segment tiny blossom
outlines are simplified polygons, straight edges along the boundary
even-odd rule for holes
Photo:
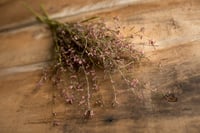
[[[111,79],[111,83],[114,83],[113,79],[112,81]]]
[[[62,30],[62,34],[65,34],[65,32],[66,31]]]
[[[83,61],[79,60],[79,64],[82,64],[82,62]]]
[[[97,87],[97,84],[93,84],[93,87]]]
[[[94,114],[93,110],[86,110],[84,114],[86,116],[84,117],[88,119],[91,118],[95,115]]]
[[[77,91],[82,92],[85,90],[83,89],[77,89]]]
[[[97,78],[95,75],[92,79],[92,81],[95,81]]]
[[[71,85],[70,84],[69,89],[73,89],[74,87],[75,86]]]
[[[75,38],[73,39],[78,40],[78,37],[76,36],[73,37]]]
[[[139,83],[138,79],[134,79],[131,81],[131,85],[134,89],[138,84]]]
[[[59,126],[61,124],[59,122],[55,121],[53,121],[53,126]]]
[[[58,114],[55,112],[53,112],[52,115],[55,116]]]
[[[73,99],[72,98],[68,98],[64,101],[66,101],[66,103],[73,104]]]
[[[79,84],[77,87],[77,89],[79,89],[83,86]]]
[[[77,75],[74,75],[70,76],[70,78],[75,79],[77,78]]]
[[[112,106],[114,107],[120,104],[119,103],[119,102],[115,100],[115,101],[112,102]]]
[[[79,105],[81,105],[85,103],[86,101],[85,100],[81,100],[79,103]]]

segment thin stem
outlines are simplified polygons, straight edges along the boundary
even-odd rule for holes
[[[100,18],[96,16],[93,17],[91,17],[85,20],[81,21],[81,23],[84,23],[92,20],[95,19]]]
[[[127,64],[124,64],[126,65],[119,67],[121,68],[125,68],[134,63],[136,61],[132,61]]]
[[[25,3],[23,3],[23,6],[29,10],[36,18],[38,20],[41,22],[44,22],[44,17],[43,17],[36,12],[29,6]]]
[[[118,68],[117,68],[120,74],[127,84],[128,85],[129,85],[129,81],[130,82],[125,76],[122,71]],[[132,88],[128,89],[131,90],[131,91],[134,95],[134,92]]]
[[[111,81],[114,94],[114,101],[113,106],[115,104],[119,104],[117,100],[116,91],[116,89],[113,83],[114,82],[110,73],[109,76]]]
[[[92,109],[91,108],[90,103],[90,89],[88,77],[86,71],[84,67],[83,66],[83,70],[85,74],[85,78],[87,83],[87,102],[88,110]]]
[[[43,5],[40,5],[40,7],[42,11],[43,12],[45,17],[48,19],[49,19],[47,12],[45,10]]]

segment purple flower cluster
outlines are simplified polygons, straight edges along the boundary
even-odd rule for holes
[[[91,102],[92,97],[93,97],[92,93],[97,92],[99,88],[98,82],[98,77],[97,70],[103,71],[105,75],[111,75],[115,72],[119,72],[124,78],[126,82],[127,81],[121,69],[122,66],[127,66],[127,64],[134,63],[138,62],[142,58],[144,53],[139,51],[135,49],[134,44],[129,40],[135,37],[132,35],[128,36],[123,36],[120,31],[121,26],[117,23],[119,20],[116,16],[114,19],[115,28],[109,28],[104,22],[100,20],[96,21],[89,21],[85,23],[67,23],[63,24],[58,22],[53,26],[55,27],[50,27],[52,31],[55,49],[55,63],[53,66],[51,71],[54,85],[56,86],[61,93],[60,95],[63,97],[66,104],[77,104],[80,106],[87,106],[86,110],[84,114],[85,118],[91,118],[94,114],[91,106],[95,105],[102,106],[101,100],[94,100],[97,102]],[[130,86],[131,87],[135,88],[138,83],[138,80],[134,79],[132,81],[128,81]],[[110,81],[113,86],[114,93],[116,93],[115,82],[112,78]],[[116,94],[114,94],[114,98],[115,103],[118,103],[116,99],[117,99]],[[66,86],[66,74],[69,81]],[[141,28],[141,32],[143,32],[145,28]],[[54,125],[58,125],[56,122]]]
[[[93,118],[94,112],[93,107],[96,106],[103,107],[103,102],[102,97],[95,98],[95,94],[99,89],[99,75],[97,73],[97,71],[104,73],[104,77],[109,77],[112,85],[114,95],[112,105],[114,106],[119,104],[117,97],[117,89],[115,85],[116,83],[112,77],[114,73],[118,72],[130,88],[130,91],[138,85],[138,79],[131,79],[127,77],[123,70],[130,68],[131,64],[139,62],[144,56],[144,52],[136,50],[132,41],[136,36],[143,40],[143,35],[139,33],[143,33],[145,28],[143,27],[138,31],[133,33],[132,35],[125,36],[121,33],[121,29],[125,29],[127,27],[121,27],[119,21],[119,17],[114,17],[112,27],[109,27],[101,18],[95,21],[91,20],[97,17],[93,17],[88,19],[77,23],[73,22],[69,23],[61,23],[55,20],[50,19],[47,14],[41,6],[43,14],[41,15],[35,12],[29,7],[27,7],[36,17],[39,22],[44,23],[48,25],[52,33],[54,44],[54,50],[55,50],[53,55],[55,60],[53,65],[50,68],[50,69],[44,72],[42,77],[37,85],[37,88],[41,86],[43,82],[50,78],[53,84],[53,105],[57,99],[61,96],[66,104],[75,104],[79,106],[83,109],[84,108],[83,114],[85,119]],[[55,120],[57,113],[53,111],[52,115],[54,119],[52,123],[53,126],[57,126],[61,125],[60,121]],[[155,42],[149,39],[148,45],[155,46]],[[131,31],[135,28],[133,27],[128,31]]]

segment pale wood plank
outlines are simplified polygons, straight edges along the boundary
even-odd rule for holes
[[[58,0],[60,1],[54,0],[50,0],[52,1],[46,0],[34,0],[36,1],[28,0],[18,0],[12,1],[6,0],[8,1],[2,1],[0,4],[0,12],[4,12],[0,17],[0,28],[1,30],[7,27],[8,28],[11,26],[19,25],[21,23],[23,24],[27,22],[26,20],[32,18],[33,18],[31,13],[23,6],[23,2],[27,4],[34,9],[34,10],[39,11],[39,7],[42,3],[49,14],[55,14],[51,17],[55,18],[66,17],[76,15],[87,12],[90,12],[107,8],[109,8],[117,6],[121,6],[133,3],[140,1],[141,0],[125,0],[127,1],[121,0],[84,0],[84,2],[81,0],[72,0],[74,1],[66,0]]]
[[[124,132],[128,133],[137,132],[159,132],[168,133],[170,132],[185,133],[189,132],[198,133],[200,125],[199,121],[200,117],[200,109],[199,105],[200,97],[199,89],[200,85],[200,70],[199,66],[200,62],[199,58],[200,54],[198,50],[200,46],[198,41],[192,43],[178,46],[153,52],[154,56],[150,57],[151,64],[146,63],[135,69],[130,73],[140,80],[141,84],[151,83],[145,88],[139,88],[137,93],[133,94],[128,91],[124,91],[123,86],[117,88],[117,91],[122,92],[123,89],[123,93],[118,93],[117,97],[120,103],[119,107],[113,108],[111,107],[110,103],[112,96],[112,91],[107,81],[102,81],[100,85],[100,90],[106,106],[103,108],[93,106],[95,113],[95,117],[87,122],[82,122],[81,115],[80,106],[62,104],[62,101],[57,100],[55,105],[51,104],[52,96],[52,88],[49,82],[43,85],[41,89],[35,90],[36,82],[40,79],[41,73],[40,71],[27,72],[10,75],[5,75],[4,77],[0,77],[0,108],[1,112],[0,117],[0,131],[8,133],[28,133],[42,132],[57,133],[77,133],[81,132],[85,133],[90,132],[98,133],[113,132],[119,133]],[[173,91],[178,98],[178,102],[174,103],[169,103],[162,99],[162,95],[169,91]],[[52,127],[52,109],[57,113],[56,120],[60,121],[61,125],[57,127]],[[137,96],[143,95],[144,97],[139,100]],[[150,91],[150,96],[145,95],[147,91]],[[160,62],[163,67],[157,67]],[[175,56],[175,51],[177,51]]]
[[[198,4],[193,5],[192,2],[185,2],[181,3],[179,2],[171,3],[167,2],[159,3],[154,2],[150,3],[141,4],[126,6],[119,9],[113,9],[112,11],[108,11],[104,10],[102,13],[98,12],[92,12],[71,17],[59,20],[65,22],[63,21],[81,20],[79,19],[95,15],[101,16],[105,17],[108,21],[112,21],[112,17],[116,15],[120,17],[122,24],[128,27],[135,26],[137,30],[142,27],[146,27],[145,36],[151,39],[156,40],[158,45],[161,45],[157,48],[165,48],[174,45],[187,42],[194,41],[199,39],[200,21],[199,17],[200,9]],[[46,61],[51,59],[52,44],[51,40],[51,36],[47,29],[42,25],[37,24],[26,28],[22,28],[18,30],[14,30],[9,32],[5,32],[0,34],[1,45],[0,46],[0,68],[3,68],[21,65],[31,64]],[[145,47],[146,50],[153,50],[153,47]]]

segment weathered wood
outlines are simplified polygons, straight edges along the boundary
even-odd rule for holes
[[[120,17],[123,24],[128,27],[135,26],[137,30],[142,27],[146,28],[145,35],[146,37],[157,41],[158,48],[167,47],[174,45],[178,43],[184,43],[200,39],[199,38],[199,32],[200,28],[199,25],[200,21],[199,16],[199,4],[191,5],[192,2],[188,1],[183,3],[179,2],[175,3],[171,3],[167,2],[168,4],[164,2],[160,4],[154,3],[155,2],[149,3],[132,5],[124,7],[120,9],[116,9],[112,11],[105,11],[102,13],[97,13],[95,15],[107,17],[108,21],[112,21],[111,18],[116,15]],[[0,34],[1,45],[0,46],[0,68],[12,67],[13,66],[23,65],[36,63],[46,61],[51,59],[51,51],[52,45],[51,40],[51,36],[48,32],[43,25],[35,25],[25,28],[20,29],[22,30],[15,30],[11,32],[5,32]],[[74,20],[84,15],[82,15],[69,18],[64,18],[60,20],[63,21]],[[95,12],[85,14],[85,16],[91,16],[95,14]],[[148,46],[144,48],[148,50],[153,50],[153,48]]]
[[[81,132],[85,133],[90,132],[100,133],[107,132],[114,132],[118,133],[125,132],[129,133],[136,132],[160,132],[161,130],[165,133],[171,132],[184,133],[189,132],[198,133],[200,129],[200,125],[199,121],[200,117],[200,109],[199,105],[200,99],[200,83],[200,64],[199,41],[182,45],[158,51],[153,52],[149,62],[147,62],[134,70],[128,74],[132,74],[139,79],[143,87],[134,90],[134,95],[127,90],[124,90],[123,85],[118,84],[117,91],[117,98],[120,103],[118,107],[112,108],[111,103],[113,95],[111,87],[106,81],[102,81],[99,94],[101,92],[105,107],[92,106],[95,112],[94,118],[84,123],[81,116],[83,112],[80,106],[62,104],[62,101],[56,100],[55,104],[52,104],[52,89],[51,85],[47,83],[40,89],[35,90],[36,83],[39,79],[40,71],[29,72],[12,75],[8,75],[0,78],[0,111],[1,109],[0,131],[8,133],[46,132],[53,133],[77,133]],[[167,102],[162,96],[169,92],[173,92],[179,100],[174,103]],[[55,120],[59,121],[60,125],[55,127],[52,126],[53,120],[52,111],[57,113]]]
[[[0,20],[1,20],[0,25],[0,31],[12,28],[17,27],[20,25],[30,25],[32,20],[28,20],[26,19],[33,18],[31,13],[23,6],[23,2],[29,5],[35,10],[39,11],[39,7],[42,3],[48,13],[53,14],[51,17],[56,18],[66,17],[73,16],[81,14],[88,12],[94,12],[100,10],[107,9],[115,7],[119,7],[122,6],[139,2],[142,3],[141,1],[137,0],[125,0],[127,1],[121,0],[85,0],[84,2],[81,0],[76,0],[72,1],[68,0],[62,1],[58,1],[52,0],[54,1],[42,0],[37,0],[33,1],[29,0],[16,0],[14,1],[6,0],[0,3],[0,12],[5,12],[7,13],[1,15]],[[14,10],[10,10],[13,9],[14,7]]]
[[[111,16],[119,16],[123,24],[127,26],[135,26],[137,30],[141,27],[146,27],[145,35],[150,38],[156,40],[158,46],[155,51],[152,47],[146,46],[144,48],[149,59],[128,73],[126,73],[140,80],[140,87],[134,90],[134,94],[124,88],[119,79],[117,86],[117,97],[120,104],[114,108],[110,105],[113,99],[113,92],[109,83],[105,80],[100,83],[100,91],[96,93],[101,95],[105,105],[104,107],[92,106],[95,114],[94,118],[86,122],[81,119],[81,115],[85,112],[77,105],[66,105],[57,97],[55,104],[52,104],[52,85],[48,82],[39,89],[36,89],[36,83],[40,80],[41,72],[41,68],[46,65],[51,58],[52,45],[51,36],[46,27],[35,22],[31,25],[6,31],[0,33],[0,112],[0,133],[42,133],[46,132],[51,133],[107,133],[114,132],[118,133],[125,132],[129,133],[138,132],[145,132],[150,133],[159,132],[170,133],[174,132],[181,133],[199,133],[200,129],[200,89],[200,44],[200,4],[199,0],[174,0],[162,1],[158,0],[154,1],[149,0],[142,3],[132,4],[115,8],[116,7],[84,13],[74,16],[57,19],[60,21],[68,21],[81,20],[92,15],[104,16],[108,21],[112,21]],[[16,10],[14,19],[9,19],[14,11],[9,9],[14,7],[19,8],[19,0],[13,1],[5,0],[0,2],[1,9],[8,12],[7,17],[4,13],[0,18],[6,18],[5,21],[0,22],[0,26],[6,23],[18,22],[26,20],[31,15],[28,13],[23,14],[23,9]],[[44,5],[50,13],[58,13],[66,7],[68,9],[75,6],[86,7],[90,2],[94,7],[96,3],[105,1],[97,1],[87,0],[83,4],[79,0],[75,0],[74,3],[67,1],[58,2],[58,7],[52,12],[50,8],[55,2],[54,0]],[[163,96],[168,93],[172,93],[178,98],[178,102],[168,102]],[[52,111],[57,113],[55,120],[61,122],[59,126],[53,127],[53,118]],[[39,1],[36,1],[32,7],[37,7]],[[70,7],[67,7],[62,3],[68,3]],[[21,17],[17,14],[22,13]],[[117,0],[118,3],[123,1]],[[47,1],[41,0],[45,3]],[[111,2],[107,0],[104,2]]]

